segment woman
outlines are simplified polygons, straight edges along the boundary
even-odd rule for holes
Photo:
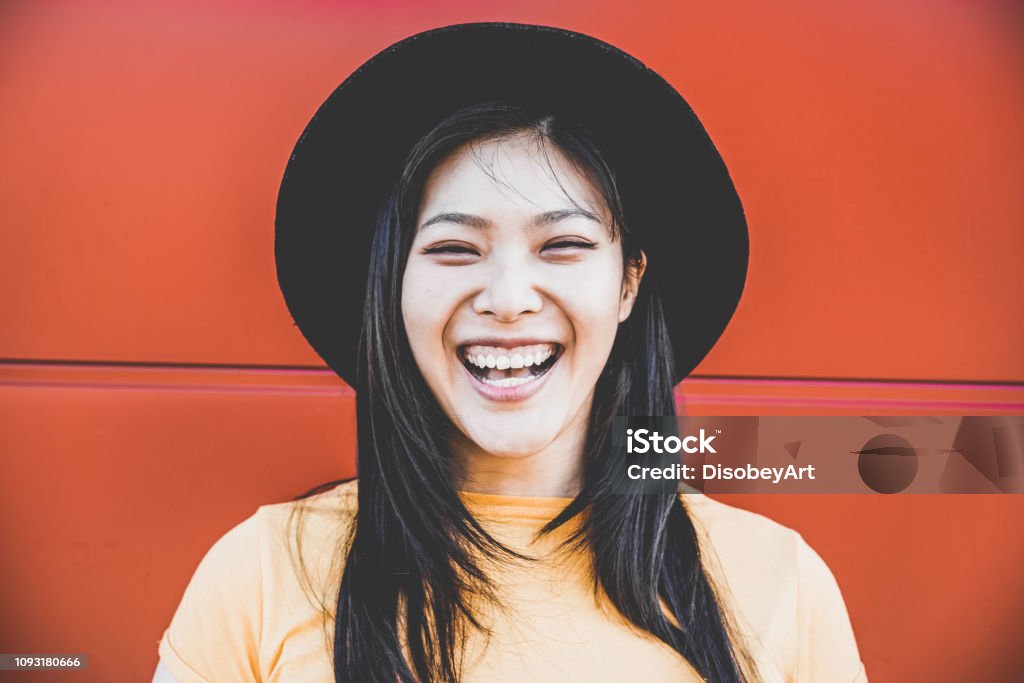
[[[322,486],[296,502],[265,506],[219,541],[200,565],[162,642],[156,680],[447,681],[866,681],[840,593],[826,566],[794,531],[695,494],[621,492],[624,455],[612,446],[612,418],[674,415],[673,386],[706,354],[734,312],[745,278],[748,242],[741,206],[719,156],[689,108],[664,81],[624,53],[594,39],[552,28],[474,23],[420,34],[387,49],[353,74],[318,111],[289,162],[278,203],[277,258],[282,291],[301,331],[334,370],[357,388],[359,480]]]

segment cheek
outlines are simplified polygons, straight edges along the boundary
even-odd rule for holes
[[[613,264],[607,264],[600,269],[596,268],[591,272],[578,272],[573,284],[559,294],[561,306],[573,331],[573,346],[570,361],[575,388],[585,393],[590,391],[606,365],[619,327],[619,301],[621,294],[621,281],[615,277],[616,270]]]
[[[581,369],[588,374],[600,374],[609,357],[618,329],[617,307],[613,299],[611,302],[585,310],[576,310],[572,312],[573,324],[576,334],[574,354]]]
[[[421,368],[425,368],[425,361],[443,351],[443,333],[447,324],[454,312],[456,305],[451,288],[440,285],[437,277],[424,277],[425,273],[412,261],[407,268],[403,283],[401,307],[403,319],[409,343],[417,362]]]
[[[401,307],[407,338],[415,363],[432,394],[446,414],[459,426],[457,403],[458,395],[453,384],[455,373],[462,372],[461,363],[456,362],[446,346],[446,335],[460,312],[460,305],[466,297],[466,286],[455,273],[426,264],[418,264],[411,258],[403,278]]]
[[[596,264],[585,269],[578,269],[560,288],[559,298],[572,324],[579,342],[588,341],[602,346],[604,341],[609,348],[618,328],[622,287],[621,278],[621,266],[614,262]]]

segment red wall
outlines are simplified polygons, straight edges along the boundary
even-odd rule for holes
[[[212,542],[261,503],[285,499],[322,481],[354,473],[352,393],[323,366],[293,327],[276,286],[272,246],[275,195],[288,153],[309,116],[342,78],[377,50],[417,30],[459,21],[506,20],[554,24],[590,33],[630,51],[675,84],[698,112],[731,168],[750,220],[752,255],[747,290],[727,334],[683,388],[689,411],[707,414],[835,413],[1014,414],[1024,413],[1024,288],[1018,271],[1024,247],[1024,89],[1020,89],[1024,52],[1010,3],[942,0],[856,3],[668,2],[515,2],[487,8],[471,2],[199,2],[153,4],[91,1],[5,4],[0,12],[0,352],[0,531],[7,560],[0,569],[0,652],[88,652],[91,667],[69,681],[143,680],[153,671],[158,640],[195,565]],[[843,587],[872,681],[1016,681],[1023,666],[1024,497],[733,496],[727,502],[760,511],[801,531],[829,562]],[[18,680],[54,680],[53,675],[19,675]]]

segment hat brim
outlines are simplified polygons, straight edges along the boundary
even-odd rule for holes
[[[691,372],[719,338],[740,302],[748,264],[748,233],[742,205],[719,153],[690,107],[672,86],[633,57],[590,36],[550,27],[502,23],[457,24],[421,33],[390,46],[365,63],[332,93],[305,128],[287,165],[277,202],[275,250],[279,284],[295,324],[328,366],[349,383],[354,384],[371,242],[380,206],[396,182],[409,149],[445,117],[466,106],[492,100],[515,100],[576,120],[594,137],[616,176],[625,218],[648,258],[646,277],[660,292],[673,349],[677,382]]]

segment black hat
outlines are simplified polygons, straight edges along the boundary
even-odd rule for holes
[[[340,377],[354,384],[371,241],[380,207],[398,179],[410,148],[447,116],[467,106],[497,100],[516,101],[565,117],[589,132],[615,174],[625,220],[647,256],[646,280],[659,289],[675,356],[676,380],[681,380],[703,359],[725,328],[740,300],[748,263],[748,234],[742,206],[722,159],[693,111],[673,87],[635,58],[593,37],[557,28],[507,23],[473,23],[445,27],[414,35],[381,51],[347,78],[317,111],[298,141],[287,166],[278,198],[275,248],[279,283],[295,323],[315,350]]]

